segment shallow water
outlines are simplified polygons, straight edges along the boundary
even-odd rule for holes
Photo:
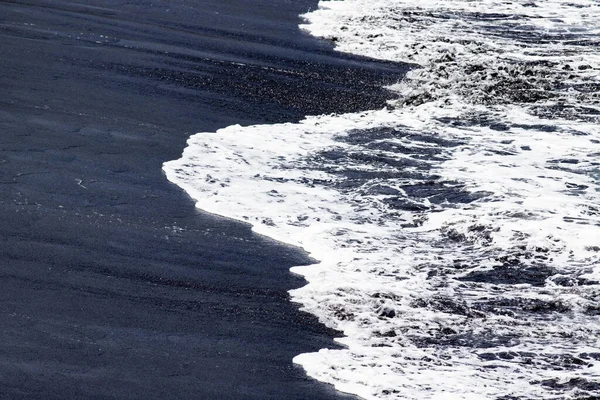
[[[581,398],[600,395],[600,329],[599,164],[600,147],[599,50],[600,3],[587,1],[503,2],[423,1],[347,0],[342,2],[321,2],[319,9],[306,15],[305,31],[334,41],[339,51],[416,65],[406,78],[391,87],[399,97],[383,109],[350,114],[309,117],[297,124],[233,126],[215,132],[193,135],[181,159],[164,164],[166,175],[196,199],[198,208],[252,223],[255,231],[307,249],[320,264],[292,269],[311,283],[292,292],[292,298],[330,327],[343,331],[346,349],[304,354],[294,358],[311,376],[368,399],[534,399]]]

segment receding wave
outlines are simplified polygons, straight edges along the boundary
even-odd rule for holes
[[[549,399],[600,396],[600,49],[600,1],[453,1],[349,0],[321,3],[319,9],[305,16],[307,32],[334,41],[339,51],[416,64],[404,79],[392,88],[399,96],[384,109],[351,114],[310,117],[297,124],[232,126],[213,133],[200,133],[191,137],[181,159],[165,163],[166,177],[186,190],[203,210],[254,224],[255,231],[308,250],[320,263],[291,269],[305,276],[309,285],[291,292],[292,299],[327,325],[343,331],[345,349],[299,355],[296,360],[311,376],[368,399]]]

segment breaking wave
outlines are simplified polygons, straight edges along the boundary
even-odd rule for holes
[[[189,192],[200,209],[251,223],[257,232],[306,249],[320,263],[291,269],[307,278],[309,285],[291,292],[292,299],[327,325],[343,332],[345,349],[298,355],[295,359],[311,376],[366,399],[580,399],[600,394],[600,2],[587,0],[507,1],[467,1],[349,0],[321,3],[318,10],[305,15],[307,32],[334,41],[340,51],[416,65],[393,89],[399,96],[385,109],[351,114],[310,117],[297,124],[235,126],[191,137],[181,159],[165,163],[167,178]]]

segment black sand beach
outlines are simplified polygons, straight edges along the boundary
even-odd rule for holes
[[[297,354],[335,346],[332,333],[288,301],[287,290],[304,285],[302,280],[289,274],[288,267],[309,262],[305,254],[252,234],[250,227],[198,212],[186,194],[166,180],[161,170],[162,163],[179,157],[189,136],[197,131],[213,131],[228,125],[296,121],[305,115],[381,108],[389,94],[379,88],[380,83],[396,81],[403,72],[402,67],[335,54],[328,45],[298,31],[299,14],[316,7],[316,0],[144,1],[0,1],[0,285],[0,399],[338,399],[347,397],[309,378],[290,361]]]

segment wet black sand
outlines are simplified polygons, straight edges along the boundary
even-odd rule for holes
[[[345,397],[309,378],[290,361],[297,354],[332,346],[334,334],[288,301],[287,290],[303,285],[287,268],[309,261],[300,251],[284,247],[250,233],[250,227],[196,212],[190,199],[162,176],[162,162],[180,157],[188,136],[198,131],[211,131],[234,123],[249,124],[298,120],[302,115],[382,107],[388,94],[376,88],[383,81],[395,81],[403,71],[401,67],[345,57],[331,51],[331,47],[297,31],[298,14],[317,4],[313,0],[99,1],[0,1],[0,399],[336,399]]]

